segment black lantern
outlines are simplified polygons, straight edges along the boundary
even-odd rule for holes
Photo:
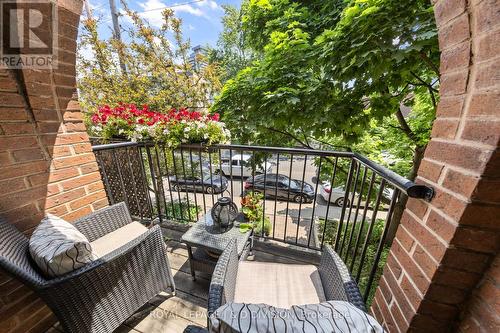
[[[214,223],[214,227],[217,228],[220,232],[224,232],[233,226],[234,221],[238,215],[238,209],[235,203],[228,197],[221,197],[213,207],[211,211],[211,215]]]

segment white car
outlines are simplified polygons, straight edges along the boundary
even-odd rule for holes
[[[342,207],[344,203],[344,199],[345,193],[344,188],[343,186],[335,187],[332,190],[328,182],[324,182],[321,186],[320,193],[321,197],[326,201],[328,202],[330,200],[331,203],[333,203],[338,206]],[[350,206],[350,201],[348,198],[346,206]]]
[[[321,186],[320,194],[324,200],[328,202],[329,198],[331,203],[333,203],[338,206],[343,207],[345,193],[344,186],[335,187],[331,190],[330,183],[324,182]],[[384,188],[383,193],[382,192],[383,197],[390,201],[392,198],[394,191],[392,188]],[[349,198],[346,205],[348,208],[350,205],[350,200],[352,196],[352,193],[349,193]],[[355,205],[358,199],[358,195],[356,193],[355,198]],[[362,198],[361,206],[364,204],[363,197]],[[363,195],[366,197],[366,194]],[[330,194],[331,191],[331,195]]]
[[[235,153],[231,156],[230,160],[229,156],[222,157],[220,165],[216,164],[213,166],[216,172],[221,172],[224,176],[247,177],[252,176],[252,168],[250,160],[253,156],[250,154],[241,154]],[[272,167],[273,167],[271,163],[266,163],[265,166],[266,170],[264,171],[264,165],[257,165],[255,170],[255,174],[261,174],[265,172],[270,173],[272,172]]]

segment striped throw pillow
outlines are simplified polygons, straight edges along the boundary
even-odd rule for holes
[[[89,262],[95,259],[88,239],[70,223],[58,217],[49,214],[40,223],[31,236],[29,243],[29,249],[31,256],[42,272],[49,277],[55,277],[65,274],[83,266]]]
[[[262,304],[226,303],[214,312],[209,319],[209,333],[271,333],[284,332],[307,333],[355,333],[384,333],[383,327],[371,316],[349,303],[342,301],[328,301],[317,304],[299,305],[292,306],[289,310]]]

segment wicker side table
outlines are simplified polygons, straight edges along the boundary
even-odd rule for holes
[[[239,222],[235,221],[234,227],[223,233],[219,233],[218,229],[214,227],[210,211],[207,211],[207,214],[203,216],[181,237],[181,241],[187,245],[190,264],[190,269],[193,280],[196,278],[195,271],[203,272],[212,275],[219,256],[233,238],[237,240],[237,249],[240,260],[244,260],[251,253],[253,246],[252,230],[245,233],[240,232],[239,227]]]

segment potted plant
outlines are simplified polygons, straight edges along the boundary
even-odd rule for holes
[[[242,211],[245,217],[248,222],[240,224],[240,231],[245,232],[252,228],[254,229],[254,235],[270,236],[272,230],[272,226],[269,218],[265,216],[262,203],[263,197],[261,193],[250,191],[245,194],[242,198],[241,202],[242,206]]]

